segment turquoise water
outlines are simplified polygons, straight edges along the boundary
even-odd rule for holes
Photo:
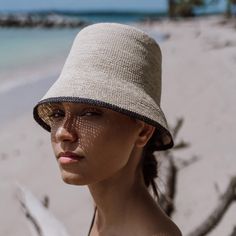
[[[33,82],[34,80],[43,79],[48,76],[52,76],[52,73],[57,75],[58,71],[53,70],[61,68],[73,42],[74,37],[81,29],[49,29],[51,30],[36,28],[34,29],[0,28],[0,93],[7,91],[19,85]]]
[[[74,38],[81,29],[80,28],[70,29],[71,28],[63,29],[23,28],[0,28],[0,90],[9,82],[12,84],[15,80],[17,85],[21,79],[22,73],[20,72],[29,70],[29,74],[32,74],[32,68],[37,71],[37,67],[42,68],[45,63],[45,68],[50,66],[50,62],[57,63],[57,59],[64,60],[70,49]],[[122,19],[109,17],[101,18],[90,17],[90,22],[119,22],[126,23],[132,21],[136,21],[131,17],[122,17]]]
[[[17,67],[21,67],[34,62],[39,62],[45,58],[49,59],[58,55],[62,55],[64,53],[68,51],[75,36],[80,30],[80,28],[72,29],[49,29],[35,28],[31,29],[27,28],[0,28],[0,71],[3,72]],[[114,16],[108,15],[93,15],[88,16],[84,15],[80,19],[91,22],[116,22],[125,23],[137,21],[143,17],[134,15],[133,16],[125,15],[120,16],[118,15]]]
[[[81,29],[65,29],[61,30],[57,29],[49,29],[51,30],[37,28],[31,29],[0,28],[0,68],[1,72],[34,63],[39,63],[46,58],[54,57],[68,51],[74,38],[76,34]]]

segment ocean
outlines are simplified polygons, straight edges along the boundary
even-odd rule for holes
[[[54,28],[49,29],[39,28],[0,28],[0,92],[3,92],[23,83],[31,82],[41,76],[39,70],[43,70],[42,76],[46,76],[47,72],[52,73],[50,66],[54,67],[58,70],[57,64],[62,64],[66,57],[72,44],[74,37],[82,28],[66,28],[62,29]],[[89,16],[90,15],[81,17],[86,21],[93,22],[117,22],[128,23],[138,21],[137,17],[133,16],[121,16],[117,15],[115,18],[107,15],[100,17],[95,15]]]
[[[56,28],[47,29],[43,28],[0,28],[0,93],[8,90],[23,83],[29,83],[47,76],[57,76],[68,54],[74,38],[81,28],[66,28],[62,29]],[[84,16],[80,18],[91,23],[102,22],[118,22],[128,24],[144,19],[142,15],[131,15],[117,14],[115,17],[110,15],[99,16],[93,15]],[[53,71],[54,68],[55,74]]]
[[[0,28],[0,92],[7,90],[19,84],[35,79],[40,76],[40,69],[44,75],[51,70],[50,66],[54,66],[54,68],[58,61],[62,61],[68,53],[75,36],[80,29],[47,29],[37,28],[33,29],[21,28]]]

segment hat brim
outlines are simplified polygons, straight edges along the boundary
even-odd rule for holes
[[[128,110],[112,104],[97,100],[85,98],[77,97],[68,97],[64,96],[62,97],[55,97],[47,98],[42,100],[35,106],[33,110],[33,114],[34,118],[39,125],[43,128],[49,132],[51,132],[51,128],[41,117],[38,109],[40,105],[50,103],[56,103],[67,102],[78,103],[94,105],[98,106],[118,112],[128,116],[145,122],[157,128],[158,132],[157,143],[158,141],[158,150],[166,150],[171,148],[175,145],[173,141],[172,136],[169,131],[169,130],[164,127],[156,121],[133,111]]]

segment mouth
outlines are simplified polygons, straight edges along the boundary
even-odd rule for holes
[[[59,153],[59,154],[57,158],[60,164],[69,164],[76,163],[80,161],[85,158],[84,156],[76,154],[77,153],[69,152],[63,152]]]

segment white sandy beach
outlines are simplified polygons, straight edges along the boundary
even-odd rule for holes
[[[236,175],[236,126],[235,122],[236,112],[236,30],[229,25],[220,25],[221,17],[210,17],[193,20],[173,22],[166,20],[149,25],[143,24],[139,27],[154,35],[159,32],[168,35],[168,39],[160,43],[163,56],[162,106],[170,126],[175,124],[177,118],[184,117],[184,123],[178,137],[179,142],[182,139],[190,143],[190,147],[183,150],[175,151],[176,161],[188,160],[194,156],[198,157],[197,161],[186,167],[179,170],[175,203],[176,208],[173,219],[185,235],[191,231],[206,219],[215,207],[221,195],[225,190],[232,176]],[[71,236],[79,235],[83,236],[87,234],[93,211],[93,204],[86,187],[80,187],[70,186],[63,183],[51,149],[49,133],[45,131],[34,122],[32,112],[33,105],[42,96],[53,79],[48,82],[44,79],[36,85],[29,86],[28,90],[23,87],[12,92],[0,95],[2,108],[1,115],[6,110],[4,121],[0,127],[0,191],[1,195],[0,208],[0,235],[9,236],[30,236],[24,216],[16,197],[17,183],[30,189],[41,200],[45,194],[50,197],[50,210],[67,228]],[[235,202],[228,210],[223,219],[218,226],[209,236],[229,236],[236,223],[236,207]]]

